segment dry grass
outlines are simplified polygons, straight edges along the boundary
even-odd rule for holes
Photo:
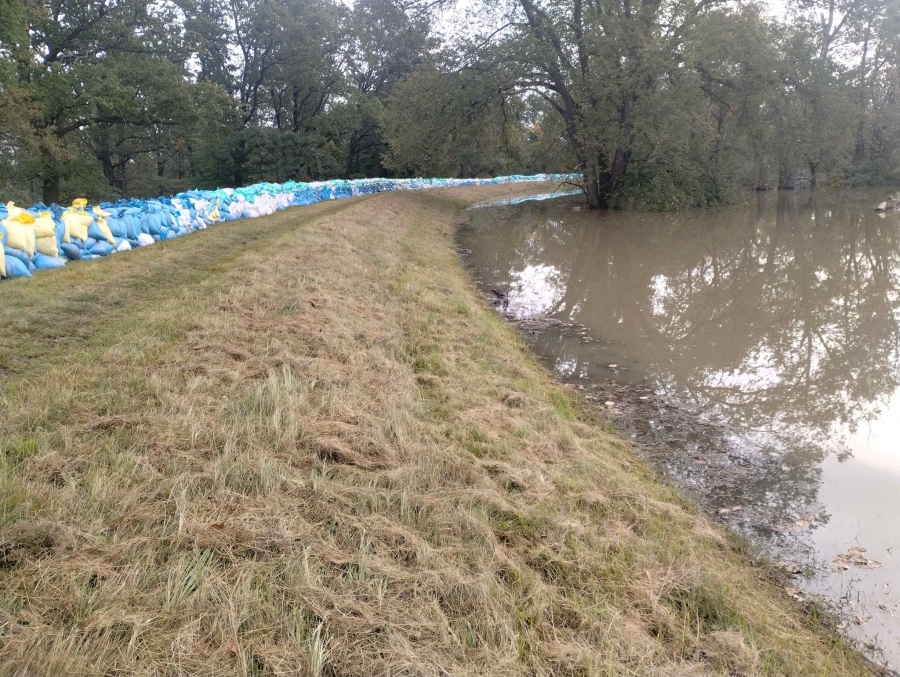
[[[572,392],[553,383],[515,336],[479,299],[457,262],[450,235],[463,203],[529,190],[511,187],[389,194],[323,204],[245,223],[230,224],[130,254],[4,284],[0,325],[0,674],[30,675],[304,675],[308,676],[443,675],[850,675],[864,672],[859,658],[800,611],[686,501],[654,477]]]

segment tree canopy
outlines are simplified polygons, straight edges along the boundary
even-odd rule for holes
[[[165,194],[193,187],[237,186],[253,182],[403,175],[482,176],[516,172],[567,171],[583,173],[585,192],[591,207],[630,206],[664,209],[729,201],[741,187],[794,187],[797,181],[857,185],[900,181],[900,6],[889,0],[793,0],[778,19],[757,4],[707,0],[485,0],[457,5],[449,0],[162,0],[0,0],[0,189],[8,200],[61,202],[77,195],[104,198]]]

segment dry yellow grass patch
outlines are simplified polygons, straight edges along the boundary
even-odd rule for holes
[[[528,191],[510,187],[384,194],[293,210],[249,223],[232,223],[130,254],[4,284],[0,326],[0,674],[34,675],[296,675],[341,677],[387,675],[862,675],[862,660],[793,605],[736,551],[730,540],[671,489],[663,486],[572,392],[557,385],[478,296],[458,264],[450,235],[464,203]]]

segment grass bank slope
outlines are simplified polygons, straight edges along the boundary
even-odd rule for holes
[[[451,236],[463,204],[529,190],[505,187],[386,194],[311,206],[246,223],[236,222],[135,252],[3,284],[0,328],[0,673],[7,675],[307,675],[311,677],[481,675],[850,675],[864,672],[860,659],[812,619],[801,617],[783,593],[744,560],[731,541],[672,490],[663,486],[572,392],[555,384],[513,333],[480,300],[457,260]]]

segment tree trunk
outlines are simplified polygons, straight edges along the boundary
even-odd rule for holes
[[[115,186],[115,174],[110,152],[106,150],[102,150],[97,155],[99,160],[100,160],[104,175],[110,188]]]
[[[811,161],[809,162],[810,176],[810,189],[815,189],[817,184],[817,168],[818,164]]]
[[[797,173],[793,165],[786,163],[779,168],[779,190],[794,190],[796,185],[796,177]]]
[[[760,165],[759,176],[756,189],[760,191],[767,191],[769,188],[769,168],[766,156],[762,156],[760,159]]]
[[[60,195],[60,179],[57,173],[54,171],[44,175],[42,182],[42,201],[48,206],[55,203],[59,203]]]
[[[242,138],[238,142],[236,149],[233,151],[232,156],[234,163],[233,177],[234,179],[234,188],[238,188],[244,186],[244,166],[246,159],[246,139]]]
[[[358,142],[355,138],[351,138],[345,160],[345,166],[344,175],[345,179],[350,179],[354,168],[354,162],[357,152]]]
[[[605,208],[602,203],[601,198],[600,184],[595,172],[587,170],[584,173],[584,188],[586,195],[589,209],[601,209]]]
[[[54,159],[51,153],[45,149],[41,149],[42,163],[42,200],[46,206],[59,202],[60,197],[60,179],[58,170]]]

